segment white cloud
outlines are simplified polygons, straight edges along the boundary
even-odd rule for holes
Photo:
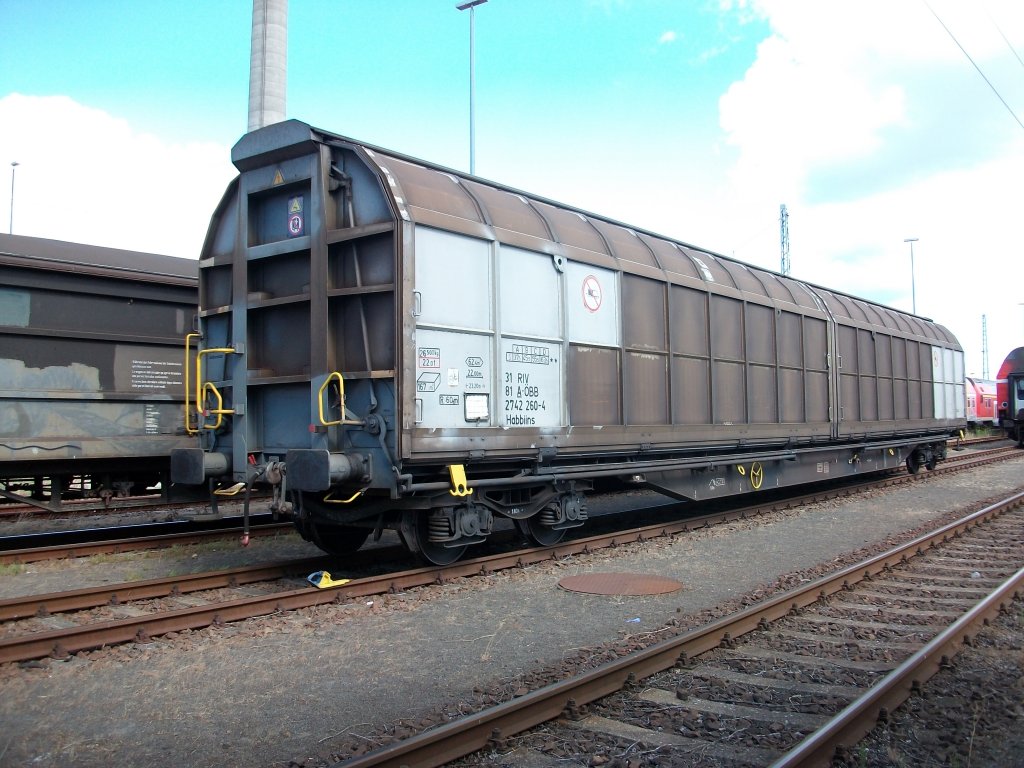
[[[738,158],[730,171],[730,212],[737,221],[756,222],[752,237],[741,230],[721,231],[726,253],[778,269],[778,205],[789,207],[792,268],[794,276],[910,311],[912,303],[908,237],[916,237],[914,285],[918,312],[952,329],[966,349],[968,371],[982,373],[981,315],[987,315],[990,375],[1009,350],[1024,343],[1024,294],[1007,276],[1019,272],[1021,234],[1019,180],[1024,172],[1024,134],[925,4],[870,1],[853,6],[837,0],[755,0],[752,7],[768,21],[774,33],[759,45],[756,60],[720,99],[720,123]],[[955,3],[935,0],[930,4],[993,83],[1007,83],[1004,93],[1019,115],[1024,109],[1020,64],[985,13],[969,13]],[[1024,4],[1001,2],[989,4],[993,17],[1011,40],[1024,36]]]
[[[10,157],[0,158],[4,165],[17,161],[12,231],[17,234],[194,258],[198,257],[211,214],[236,170],[229,163],[230,148],[212,143],[177,143],[135,130],[125,121],[62,96],[41,97],[12,94],[0,99],[0,145]],[[3,196],[5,213],[10,209],[10,185]]]
[[[661,35],[659,39],[659,45],[674,43],[677,39],[677,33],[672,30],[668,30]]]

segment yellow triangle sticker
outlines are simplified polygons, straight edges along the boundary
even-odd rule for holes
[[[282,184],[284,180],[281,171],[278,169],[275,173],[273,181],[273,185],[278,185]]]

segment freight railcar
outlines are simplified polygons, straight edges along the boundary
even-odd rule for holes
[[[1019,347],[1010,352],[999,368],[996,379],[999,427],[1004,429],[1008,437],[1017,441],[1020,447],[1024,447],[1024,347]]]
[[[24,501],[55,509],[67,496],[97,496],[106,499],[167,485],[171,449],[190,445],[181,424],[185,390],[180,340],[194,322],[197,300],[197,261],[24,236],[0,235],[0,494],[5,500]]]
[[[511,518],[530,539],[551,544],[587,518],[585,493],[599,478],[612,478],[683,499],[702,500],[907,465],[914,472],[945,457],[946,437],[965,425],[963,353],[954,336],[935,322],[771,272],[558,203],[320,130],[291,120],[247,134],[232,150],[238,172],[213,216],[200,261],[200,332],[189,340],[188,365],[196,373],[189,427],[197,443],[172,455],[172,476],[178,483],[208,483],[221,496],[268,483],[280,511],[291,511],[302,534],[329,552],[348,552],[385,527],[397,529],[411,549],[435,564],[455,560],[469,545],[486,540],[496,515]]]

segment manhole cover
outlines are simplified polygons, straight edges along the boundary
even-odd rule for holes
[[[676,580],[664,577],[640,574],[604,572],[606,573],[589,573],[566,577],[559,581],[558,585],[565,590],[592,594],[613,595],[649,595],[670,593],[682,588],[682,583]]]

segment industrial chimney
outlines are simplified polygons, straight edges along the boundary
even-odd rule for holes
[[[249,97],[248,132],[286,119],[287,31],[287,0],[253,0]]]

